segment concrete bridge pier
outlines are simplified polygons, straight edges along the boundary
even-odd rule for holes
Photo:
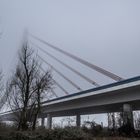
[[[79,127],[81,126],[81,118],[80,114],[77,114],[76,117],[76,126]]]
[[[124,104],[123,107],[123,124],[125,125],[130,124],[131,127],[134,128],[133,119],[133,113],[132,106],[129,104]]]
[[[41,118],[41,126],[44,127],[45,125],[45,118],[43,118],[45,117]]]
[[[52,116],[49,114],[47,114],[47,129],[51,129],[52,127]]]

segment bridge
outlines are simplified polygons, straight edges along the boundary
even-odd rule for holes
[[[47,118],[47,127],[51,129],[52,123],[52,117],[65,116],[76,116],[76,123],[79,128],[80,124],[80,115],[91,114],[107,113],[116,112],[123,112],[123,119],[124,123],[127,123],[129,118],[129,120],[133,126],[133,116],[132,111],[140,110],[140,76],[128,79],[124,79],[104,69],[90,63],[59,48],[35,36],[31,35],[30,36],[37,40],[54,49],[81,63],[94,70],[116,81],[110,84],[105,85],[101,85],[89,78],[84,75],[67,64],[57,58],[40,47],[33,43],[31,44],[37,47],[38,49],[54,59],[58,62],[66,67],[91,84],[95,86],[94,87],[88,90],[82,90],[82,88],[71,80],[61,72],[56,69],[53,65],[49,63],[39,55],[38,56],[44,63],[50,66],[55,72],[61,76],[75,88],[79,91],[70,95],[67,90],[54,79],[55,84],[67,95],[59,97],[56,92],[52,90],[52,94],[57,98],[52,99],[48,99],[47,101],[42,102],[42,111],[39,115],[39,118],[43,119],[41,120],[43,126],[44,124],[44,119]],[[10,120],[14,120],[14,113],[10,111],[2,113],[0,115],[1,120],[5,121]],[[43,67],[42,69],[41,67],[42,71],[44,71]]]

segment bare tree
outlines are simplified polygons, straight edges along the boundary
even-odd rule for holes
[[[3,77],[3,73],[1,69],[0,72],[0,111],[5,104],[7,100],[7,94],[5,92],[5,87]]]
[[[108,129],[113,129],[114,131],[115,127],[115,114],[113,113],[109,113],[107,114],[108,120]]]
[[[36,79],[35,82],[36,80],[35,87],[36,88],[35,95],[36,106],[35,107],[37,108],[33,109],[34,118],[33,116],[34,120],[33,118],[33,124],[32,128],[34,131],[36,127],[36,123],[38,116],[39,112],[40,114],[41,108],[41,101],[45,95],[46,91],[49,91],[47,90],[51,89],[53,83],[52,82],[52,76],[50,75],[50,71],[48,71],[44,74],[40,73],[37,74],[39,75],[36,75]]]
[[[109,113],[107,114],[108,118],[108,128],[113,130],[113,131],[117,129],[118,128],[119,128],[123,125],[122,112],[118,112],[114,113]]]
[[[0,72],[0,93],[3,89],[3,84],[2,80],[3,76],[1,69]]]
[[[26,41],[23,45],[23,46],[19,52],[19,60],[14,73],[12,77],[11,78],[8,88],[9,90],[9,99],[11,108],[14,110],[18,109],[18,111],[13,111],[17,113],[18,115],[17,119],[18,121],[18,129],[21,130],[26,130],[28,127],[28,123],[33,121],[33,129],[35,129],[37,117],[40,112],[41,104],[42,97],[46,94],[47,94],[47,91],[51,88],[52,84],[52,77],[50,71],[48,71],[43,74],[40,69],[41,65],[35,55],[34,50],[29,47]]]
[[[0,72],[0,110],[2,108],[4,104],[3,99],[4,95],[3,97],[3,89],[4,91],[3,84],[3,75],[1,70]]]
[[[140,112],[138,111],[136,112],[134,112],[134,120],[135,128],[136,130],[140,130]]]
[[[123,126],[123,112],[119,112],[117,113],[116,114],[116,121],[115,119],[116,123],[116,127],[119,128]]]

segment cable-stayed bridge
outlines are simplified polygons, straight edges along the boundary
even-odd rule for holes
[[[59,54],[68,57],[74,61],[75,61],[83,66],[82,68],[86,70],[87,68],[92,70],[91,73],[95,72],[95,71],[99,74],[105,77],[105,76],[109,79],[116,80],[114,81],[119,81],[123,80],[123,78],[102,68],[92,64],[85,60],[79,57],[61,49],[35,36],[30,34],[31,40],[29,40],[29,43],[32,47],[37,48],[39,53],[37,55],[40,60],[44,62],[44,64],[45,64],[53,69],[54,72],[62,78],[73,87],[71,88],[77,90],[74,92],[85,90],[81,88],[83,88],[84,87],[79,85],[82,79],[82,82],[87,82],[90,86],[91,88],[95,87],[99,87],[101,84],[97,82],[94,78],[89,77],[85,74],[82,73],[81,70],[80,70],[75,67],[71,66],[68,61],[65,61],[65,57],[60,59],[60,58],[52,53],[51,53],[47,50],[50,48],[57,52],[61,53]],[[57,80],[54,79],[55,82],[58,87],[66,94],[68,94],[67,90],[65,89],[64,91],[64,84],[62,89],[58,83]],[[36,43],[42,43],[39,45],[46,45],[44,46],[40,46],[31,41],[33,38],[35,41],[39,41]],[[62,67],[58,69],[56,64],[56,67],[55,65],[56,63],[62,66]],[[75,75],[72,76],[76,76],[74,80],[70,80],[72,79],[71,73]],[[75,83],[76,79],[76,78],[80,78],[79,80],[80,82]],[[48,61],[48,58],[51,58],[51,61]],[[51,63],[52,60],[55,63]],[[69,79],[69,75],[71,76]],[[43,55],[44,57],[41,56]],[[44,72],[43,68],[42,69]],[[66,70],[66,75],[65,73]]]
[[[76,115],[77,121],[77,126],[80,126],[80,115],[87,114],[102,113],[115,112],[119,112],[124,111],[126,115],[124,115],[124,121],[128,122],[127,121],[128,116],[130,120],[133,121],[132,110],[140,110],[140,93],[139,95],[140,87],[140,77],[136,77],[129,79],[125,79],[111,72],[89,62],[71,53],[59,48],[40,38],[31,34],[29,34],[28,44],[34,47],[38,50],[37,56],[43,63],[49,67],[58,75],[68,83],[72,88],[76,90],[76,93],[71,93],[67,90],[66,86],[61,84],[57,79],[53,78],[54,83],[57,88],[52,89],[51,94],[53,96],[52,100],[49,96],[47,101],[42,102],[42,112],[39,116],[42,120],[42,126],[44,123],[44,118],[47,117],[48,125],[50,129],[52,121],[52,117],[59,116],[65,116]],[[93,71],[95,71],[101,75],[105,76],[109,79],[112,79],[113,83],[105,85],[100,84],[96,80],[91,77],[89,77],[84,74],[79,70],[74,67],[72,67],[69,63],[64,60],[60,60],[57,56],[52,54],[48,51],[48,47],[71,59],[82,65],[86,68],[90,69]],[[72,77],[67,76],[70,74],[64,74],[63,69],[59,70],[55,65],[40,55],[42,52],[47,58],[49,57],[64,67],[69,71],[74,74],[81,79],[80,82],[84,81],[91,85],[90,89],[86,90],[81,87],[79,83],[75,82],[77,80],[72,80]],[[1,120],[12,120],[13,113],[9,111],[1,114]],[[60,95],[56,90],[54,90],[58,88],[64,93]],[[45,67],[40,67],[43,73],[45,71]],[[40,43],[37,44],[32,40]],[[47,47],[40,47],[43,45]],[[39,46],[38,44],[43,44]]]

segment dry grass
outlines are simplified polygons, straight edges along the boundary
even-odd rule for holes
[[[98,138],[93,138],[93,140],[140,140],[140,138],[132,138],[118,137],[105,137],[101,138],[97,137]]]

